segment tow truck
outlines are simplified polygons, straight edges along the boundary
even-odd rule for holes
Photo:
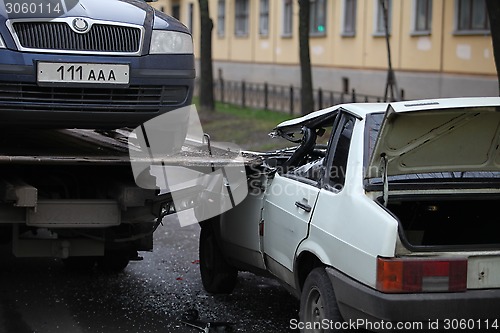
[[[175,214],[180,224],[195,223],[221,213],[221,208],[234,206],[246,196],[246,178],[243,167],[261,163],[259,156],[249,153],[236,153],[225,146],[221,148],[211,143],[209,135],[201,132],[198,138],[187,137],[173,154],[160,154],[149,159],[147,143],[153,143],[151,138],[143,142],[137,139],[137,130],[148,128],[149,121],[135,129],[123,128],[110,130],[100,129],[38,129],[20,130],[16,128],[0,132],[0,242],[11,242],[13,254],[17,257],[59,257],[71,270],[88,271],[96,266],[108,272],[118,272],[124,269],[131,260],[140,260],[139,251],[153,251],[153,234],[167,214]],[[177,110],[165,116],[168,124],[185,110]],[[186,216],[177,213],[193,211],[194,222],[186,221]],[[163,175],[172,169],[175,175],[164,179]],[[141,166],[139,174],[134,168],[134,162]],[[160,165],[160,176],[153,170]],[[154,119],[150,123],[157,125],[161,120]],[[196,118],[196,114],[191,114],[190,119]]]
[[[153,247],[153,232],[161,222],[161,199],[156,190],[140,188],[136,185],[131,171],[127,141],[128,129],[108,130],[70,129],[37,129],[25,130],[13,129],[0,132],[0,240],[5,243],[11,242],[13,254],[17,257],[60,257],[70,268],[82,270],[92,269],[96,265],[107,271],[122,271],[130,261],[141,259],[137,251],[150,251]]]
[[[92,269],[96,264],[108,270],[123,270],[132,259],[140,259],[138,252],[152,250],[152,233],[161,221],[163,195],[158,195],[156,188],[141,188],[136,184],[130,162],[127,138],[132,131],[129,127],[139,126],[149,120],[191,104],[194,87],[195,69],[192,37],[188,28],[177,20],[152,7],[145,1],[86,0],[49,2],[38,0],[28,4],[12,0],[0,9],[0,241],[11,242],[14,255],[21,257],[61,257],[71,268]]]

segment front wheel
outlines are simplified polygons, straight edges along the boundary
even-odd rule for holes
[[[311,271],[306,280],[303,287],[300,302],[300,321],[305,324],[306,329],[300,331],[305,333],[328,332],[343,332],[341,325],[343,319],[340,313],[333,288],[326,272],[322,266]],[[328,323],[327,328],[321,323]]]
[[[204,289],[208,292],[215,294],[227,294],[232,292],[237,282],[237,277],[238,271],[226,262],[216,240],[213,229],[210,227],[203,227],[200,234],[199,245],[200,273]]]

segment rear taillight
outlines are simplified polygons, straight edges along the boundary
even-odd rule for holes
[[[392,258],[388,259],[379,257],[377,261],[377,289],[382,292],[389,293],[430,292],[450,292],[465,291],[467,283],[467,259],[447,259],[407,258]]]

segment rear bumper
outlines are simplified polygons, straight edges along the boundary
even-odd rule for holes
[[[379,325],[383,322],[393,322],[392,328],[397,327],[397,323],[423,323],[423,329],[435,329],[429,325],[438,323],[441,328],[469,320],[475,328],[485,329],[487,324],[492,325],[496,319],[498,325],[500,325],[500,290],[493,289],[487,290],[470,290],[459,293],[430,293],[408,294],[384,294],[357,282],[334,269],[327,267],[327,272],[334,288],[341,313],[344,319],[351,322],[362,322],[367,321]],[[489,322],[483,321],[488,318]]]
[[[1,124],[5,126],[50,127],[69,128],[73,127],[86,128],[105,128],[134,127],[163,113],[191,104],[195,75],[193,55],[148,55],[140,57],[67,55],[61,54],[41,54],[20,52],[9,50],[0,50],[0,114]],[[39,61],[78,63],[127,64],[130,68],[130,82],[128,86],[106,86],[99,84],[76,85],[60,84],[47,86],[37,84],[36,73],[36,63]]]

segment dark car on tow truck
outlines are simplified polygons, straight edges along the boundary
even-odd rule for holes
[[[192,37],[188,29],[177,20],[157,10],[142,0],[58,0],[44,1],[40,0],[24,1],[4,0],[0,5],[0,124],[44,127],[77,128],[107,128],[134,127],[165,112],[191,104],[195,74]]]

